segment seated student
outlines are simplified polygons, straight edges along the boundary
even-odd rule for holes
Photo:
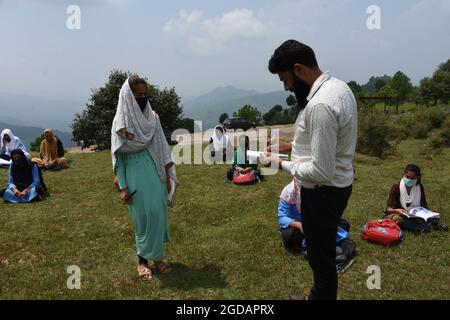
[[[11,152],[11,157],[12,163],[9,169],[9,183],[8,188],[4,191],[3,198],[6,202],[17,203],[25,203],[40,199],[40,196],[44,191],[41,181],[38,168],[36,164],[27,159],[23,151],[19,149],[16,149]]]
[[[428,209],[428,205],[424,188],[421,182],[421,170],[416,164],[408,164],[404,170],[403,176],[399,183],[393,184],[389,194],[385,211],[384,219],[390,219],[400,224],[408,218],[406,214],[409,209],[416,207],[423,207]],[[435,221],[429,226],[435,230],[448,231],[448,226]]]
[[[300,187],[296,181],[294,180],[284,188],[280,196],[278,211],[278,217],[279,231],[285,248],[294,253],[303,253],[306,257],[305,248],[304,233],[301,220],[300,199]],[[344,219],[340,219],[338,229],[336,235],[336,263],[338,270],[342,269],[351,259],[355,252],[355,244],[349,237],[349,233],[350,225]]]
[[[61,141],[55,137],[51,129],[46,129],[44,132],[45,139],[41,142],[40,149],[40,158],[33,158],[32,161],[36,163],[43,170],[50,170],[54,171],[66,168],[69,168],[66,160],[64,157],[64,150]]]
[[[21,140],[20,138],[15,136],[10,129],[5,129],[1,132],[0,143],[0,158],[4,159],[9,161],[11,157],[11,151],[15,149],[20,149],[23,151],[27,158],[29,158],[30,154],[28,153],[24,144]]]
[[[241,173],[242,174],[246,173],[251,172],[257,176],[259,180],[262,180],[263,178],[260,171],[257,167],[257,164],[251,164],[248,159],[247,152],[249,149],[249,137],[246,135],[240,135],[238,141],[238,145],[234,153],[233,160],[233,164],[231,168],[227,172],[227,176],[228,180],[232,181],[235,174]]]
[[[225,162],[231,158],[232,147],[229,138],[226,134],[224,128],[219,125],[214,128],[214,132],[209,142],[210,155],[211,159],[215,162]]]

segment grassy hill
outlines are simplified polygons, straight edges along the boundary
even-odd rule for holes
[[[166,254],[173,267],[173,272],[166,275],[156,273],[152,284],[146,284],[137,280],[134,232],[127,210],[119,204],[118,193],[112,185],[113,178],[109,151],[91,154],[68,154],[72,161],[70,170],[43,175],[52,195],[43,202],[22,205],[0,204],[0,299],[285,299],[291,292],[306,292],[312,284],[312,274],[307,262],[303,258],[289,254],[283,249],[277,230],[276,215],[278,196],[282,188],[292,179],[284,173],[268,177],[265,182],[252,186],[235,186],[225,180],[226,165],[179,165],[178,172],[181,183],[175,208],[170,210],[170,230],[172,242],[166,246]],[[435,232],[418,236],[408,233],[404,242],[400,246],[388,248],[361,241],[358,228],[369,219],[380,218],[391,184],[400,179],[404,165],[412,161],[423,168],[423,180],[431,208],[442,213],[443,222],[450,223],[450,148],[432,158],[420,155],[424,140],[408,140],[399,145],[398,154],[382,161],[374,158],[357,155],[355,162],[358,177],[349,206],[344,216],[352,225],[351,236],[356,241],[358,254],[355,264],[344,274],[340,276],[339,299],[450,299],[450,284],[448,280],[450,260],[450,234]],[[381,290],[368,290],[365,283],[369,275],[365,273],[369,265],[378,265],[381,269]],[[68,290],[66,268],[71,265],[78,265],[81,269],[81,290]],[[6,186],[6,170],[0,170],[0,186]]]

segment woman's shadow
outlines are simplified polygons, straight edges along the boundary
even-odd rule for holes
[[[222,288],[226,287],[226,283],[221,273],[221,270],[215,265],[210,264],[199,268],[190,267],[180,263],[171,264],[172,271],[168,274],[157,273],[158,278],[161,282],[163,287],[168,287],[183,290],[188,290],[196,288]]]

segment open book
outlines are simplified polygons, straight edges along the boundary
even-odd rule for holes
[[[8,161],[0,158],[0,167],[9,167],[11,165],[11,161]]]
[[[407,213],[407,214],[409,218],[421,218],[425,220],[427,222],[429,222],[430,219],[438,219],[440,218],[440,214],[429,210],[425,208],[421,207],[412,207]]]

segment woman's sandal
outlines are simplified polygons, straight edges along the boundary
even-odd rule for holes
[[[152,279],[153,278],[151,270],[149,268],[142,265],[139,265],[137,270],[139,275],[139,279],[140,279],[144,281],[150,282]]]
[[[160,271],[158,272],[164,273],[162,274],[166,274],[172,271],[170,265],[164,262],[154,262],[155,267]]]

